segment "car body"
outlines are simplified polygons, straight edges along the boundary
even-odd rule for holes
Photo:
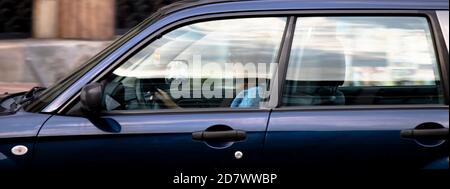
[[[312,169],[441,169],[448,170],[448,129],[449,125],[448,98],[448,0],[421,1],[383,0],[316,1],[302,0],[256,0],[252,1],[198,1],[178,3],[161,10],[123,36],[68,77],[46,90],[16,95],[19,100],[28,95],[32,99],[13,110],[8,110],[12,96],[3,97],[4,110],[0,117],[0,169],[26,169],[39,170],[116,167],[133,169],[152,167],[172,168],[221,167],[278,167]],[[212,55],[204,60],[214,62],[230,61],[230,56],[242,61],[253,62],[263,60],[268,53],[277,63],[277,70],[269,73],[270,97],[259,107],[229,108],[230,101],[236,100],[236,95],[219,102],[217,98],[183,99],[175,102],[182,108],[172,109],[154,105],[130,102],[140,98],[147,102],[149,97],[142,90],[158,82],[167,82],[167,77],[161,81],[151,77],[153,69],[136,72],[123,65],[140,66],[153,66],[166,61],[182,68],[189,59],[183,57],[193,51]],[[250,45],[243,47],[218,48],[210,42],[215,40],[223,46],[233,43]],[[127,90],[137,94],[124,104],[115,98],[127,98]],[[299,74],[293,70],[310,69],[311,77],[302,80],[308,73]],[[339,70],[322,75],[314,67],[316,62],[322,70]],[[296,57],[302,60],[299,68],[290,66]],[[110,84],[117,84],[109,94],[104,94]],[[314,90],[312,95],[293,91]],[[340,61],[338,66],[321,63]],[[250,40],[251,35],[260,34],[254,42]],[[96,111],[96,105],[107,109]],[[241,152],[242,157],[235,156],[236,152]],[[367,72],[372,79],[365,79]],[[313,68],[304,66],[310,62]],[[165,89],[161,84],[157,89]],[[94,95],[102,93],[102,98]],[[328,58],[317,63],[323,57]],[[113,96],[120,93],[122,97]],[[153,55],[148,57],[139,54]],[[217,105],[226,102],[225,106]]]

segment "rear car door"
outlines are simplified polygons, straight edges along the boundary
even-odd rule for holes
[[[448,98],[448,53],[445,49],[445,43],[433,13],[409,15],[391,13],[387,15],[373,13],[369,15],[359,15],[304,17],[297,18],[292,45],[285,76],[282,76],[285,80],[279,105],[271,115],[265,145],[264,155],[270,159],[272,166],[277,166],[311,169],[323,168],[328,169],[365,169],[369,168],[410,169],[448,169],[448,133],[449,121]]]
[[[168,31],[159,38],[143,45],[97,81],[104,86],[102,103],[104,110],[101,116],[91,117],[85,115],[77,97],[74,105],[63,115],[54,116],[46,122],[39,134],[33,163],[36,169],[103,168],[152,169],[169,170],[177,168],[201,168],[250,166],[258,163],[261,153],[270,111],[264,104],[270,97],[261,95],[269,93],[269,84],[274,72],[270,67],[278,56],[287,18],[279,17],[262,17],[260,18],[243,18],[203,21],[177,27]],[[248,94],[256,94],[253,98]],[[259,71],[265,72],[258,76]]]

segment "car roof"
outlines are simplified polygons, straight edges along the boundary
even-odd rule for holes
[[[182,0],[165,7],[159,10],[159,13],[164,15],[186,9],[210,5],[218,7],[223,6],[229,8],[231,6],[238,7],[242,6],[253,7],[257,10],[284,10],[288,9],[293,10],[316,10],[325,9],[329,10],[336,9],[334,10],[355,9],[372,9],[387,10],[391,9],[414,10],[448,10],[449,4],[449,0],[373,0]]]

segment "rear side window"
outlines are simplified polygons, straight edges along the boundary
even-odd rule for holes
[[[283,106],[352,105],[392,105],[415,104],[442,104],[444,100],[439,74],[438,66],[429,25],[427,19],[422,17],[309,17],[307,18],[298,18],[287,73],[283,97]]]

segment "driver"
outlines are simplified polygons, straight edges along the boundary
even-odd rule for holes
[[[161,100],[164,105],[169,109],[175,109],[180,108],[172,99],[166,92],[160,89],[157,89],[156,93],[155,91],[155,97],[160,100]]]
[[[262,88],[258,86],[254,85],[252,86],[254,87],[250,87],[249,88],[250,84],[247,78],[245,81],[243,87],[240,87],[243,89],[233,100],[230,106],[232,108],[258,108],[261,101]],[[155,97],[161,101],[168,109],[173,109],[182,108],[176,104],[172,99],[169,94],[168,94],[164,91],[158,88],[156,93],[155,91]]]

